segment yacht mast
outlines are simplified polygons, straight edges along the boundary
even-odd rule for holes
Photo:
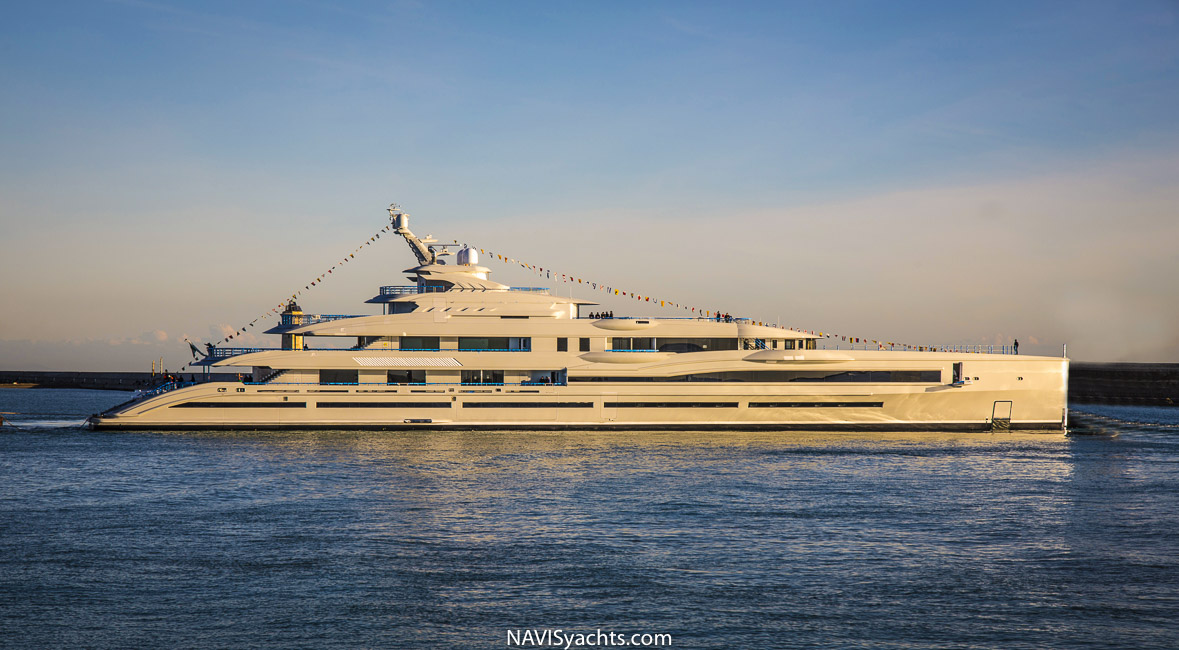
[[[409,214],[403,211],[398,204],[394,203],[388,209],[396,233],[404,237],[421,265],[436,264],[439,253],[426,244],[437,242],[428,235],[424,239],[416,237],[408,227]],[[441,254],[449,254],[445,252]]]

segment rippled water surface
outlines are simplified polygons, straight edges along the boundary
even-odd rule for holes
[[[1085,406],[1072,412],[1076,436],[1045,434],[908,434],[499,432],[391,433],[97,433],[75,428],[84,416],[126,398],[114,392],[2,389],[0,411],[18,412],[0,436],[0,647],[507,647],[507,631],[523,628],[670,634],[676,648],[859,647],[1179,647],[1179,409]]]

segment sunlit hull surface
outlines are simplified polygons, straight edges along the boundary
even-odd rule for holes
[[[444,383],[418,385],[357,384],[353,385],[212,383],[195,385],[157,395],[91,421],[98,429],[261,429],[325,428],[420,429],[529,428],[895,430],[989,430],[997,428],[1062,431],[1065,425],[1067,360],[1027,356],[857,351],[857,360],[839,362],[840,370],[854,363],[857,368],[911,366],[940,367],[947,380],[941,383],[835,384],[814,385],[743,382],[578,382],[572,373],[568,385],[459,385]],[[971,379],[956,386],[948,381],[957,361]],[[808,361],[806,370],[822,369],[825,364]],[[820,357],[827,351],[815,350],[807,356]],[[776,368],[789,368],[795,364],[781,362]]]

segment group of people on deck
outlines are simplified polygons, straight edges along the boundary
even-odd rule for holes
[[[716,314],[714,319],[718,322],[724,322],[729,323],[734,321],[733,317],[728,313],[715,312]]]
[[[593,312],[589,314],[589,318],[594,319],[598,319],[613,318],[613,314],[612,310],[607,312]]]

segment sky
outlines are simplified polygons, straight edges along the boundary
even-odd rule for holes
[[[1179,361],[1179,4],[1172,2],[349,2],[88,1],[11,4],[0,31],[0,370],[146,370],[161,356],[171,371],[191,359],[185,339],[211,342],[248,323],[362,247],[299,301],[308,313],[369,314],[379,285],[408,284],[402,271],[416,262],[394,236],[363,244],[389,221],[385,207],[395,201],[410,212],[412,229],[646,296],[810,330],[911,344],[1002,345],[1018,337],[1023,353],[1060,355],[1065,345],[1074,361]],[[556,291],[600,302],[618,315],[681,316],[683,309],[652,307],[564,283]],[[546,283],[522,268],[494,262],[493,279],[527,287]],[[276,346],[258,327],[235,339],[236,345]]]

